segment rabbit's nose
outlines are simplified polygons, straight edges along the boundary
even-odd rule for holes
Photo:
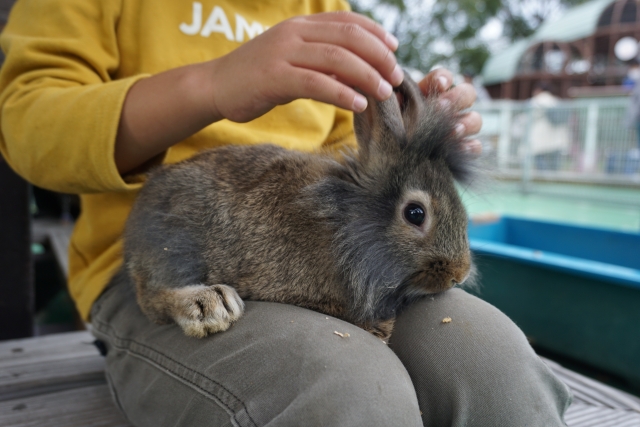
[[[470,260],[465,258],[454,260],[443,258],[430,262],[425,270],[424,275],[427,279],[426,282],[428,290],[432,292],[440,292],[448,289],[460,283],[464,282],[470,273]]]
[[[472,272],[471,263],[470,257],[464,257],[463,259],[459,260],[452,265],[453,268],[450,271],[451,277],[451,287],[460,284],[464,283],[469,277]]]
[[[452,286],[458,285],[464,283],[469,277],[471,273],[470,268],[463,277],[460,273],[452,278]]]

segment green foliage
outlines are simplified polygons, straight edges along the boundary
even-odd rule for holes
[[[540,25],[550,16],[558,14],[569,7],[583,3],[588,0],[436,0],[432,8],[425,8],[420,0],[350,0],[354,10],[384,22],[401,42],[396,56],[402,64],[425,72],[438,63],[456,70],[479,74],[490,53],[487,41],[477,37],[480,30],[491,20],[498,20],[502,25],[502,36],[511,42],[531,36]]]
[[[527,23],[527,21],[522,17],[514,16],[516,17],[511,17],[503,22],[504,27],[503,32],[506,37],[513,41],[531,36],[534,33],[535,29]]]
[[[483,65],[489,57],[490,53],[488,49],[485,45],[479,45],[479,46],[470,48],[466,47],[456,52],[456,56],[458,60],[459,68],[462,72],[476,75],[480,74]]]

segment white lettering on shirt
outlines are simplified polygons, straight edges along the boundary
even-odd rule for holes
[[[240,42],[244,41],[244,33],[246,32],[249,39],[253,39],[256,36],[264,32],[263,26],[259,23],[254,21],[250,26],[245,18],[238,14],[235,14],[236,22],[236,41]]]
[[[247,38],[251,39],[264,32],[268,27],[254,21],[250,24],[243,16],[235,13],[235,37],[226,13],[220,6],[215,6],[203,26],[203,5],[199,2],[193,2],[192,19],[191,24],[181,23],[179,27],[180,31],[188,35],[194,35],[199,34],[204,37],[208,37],[213,33],[219,33],[224,34],[229,41],[244,42],[246,33]]]
[[[192,22],[191,26],[185,23],[180,24],[179,29],[184,33],[188,35],[194,35],[199,32],[202,25],[202,4],[198,2],[194,2],[193,5]]]
[[[230,25],[226,15],[223,9],[218,6],[214,6],[213,10],[204,26],[203,27],[200,33],[202,36],[207,37],[213,32],[220,33],[224,34],[229,41],[234,41],[234,36]]]

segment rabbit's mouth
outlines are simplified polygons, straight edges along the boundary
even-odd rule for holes
[[[428,264],[427,268],[412,274],[406,282],[409,287],[415,290],[419,290],[428,294],[442,292],[462,283],[468,278],[471,270],[468,262],[457,263],[443,260],[437,260]]]

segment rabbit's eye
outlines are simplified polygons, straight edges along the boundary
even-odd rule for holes
[[[404,216],[407,221],[416,226],[420,226],[424,223],[426,215],[424,209],[419,205],[412,203],[406,206],[404,210]]]

